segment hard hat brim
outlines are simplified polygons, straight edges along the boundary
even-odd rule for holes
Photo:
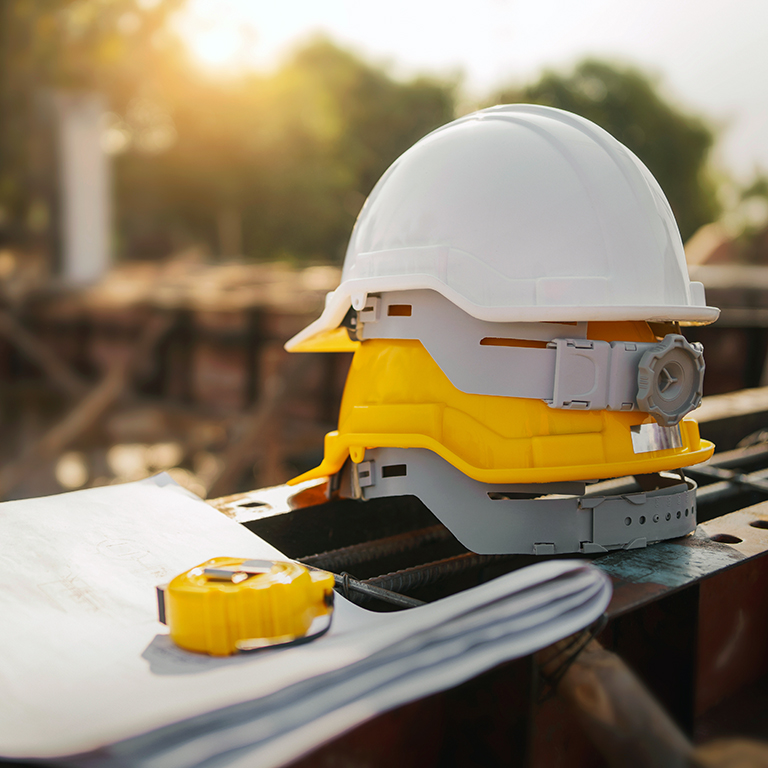
[[[353,352],[359,347],[360,342],[350,338],[345,327],[338,326],[321,330],[296,343],[292,347],[287,346],[298,339],[303,331],[288,342],[285,347],[289,352]]]
[[[348,280],[327,296],[326,307],[319,318],[286,342],[285,349],[290,352],[312,351],[319,352],[354,351],[357,343],[349,339],[345,329],[339,327],[350,308],[362,309],[367,294],[400,290],[429,289],[437,291],[470,315],[478,319],[491,322],[532,322],[626,321],[677,322],[685,326],[707,325],[716,321],[720,313],[718,308],[706,306],[673,306],[655,305],[633,306],[595,306],[587,305],[553,306],[483,306],[472,303],[440,281],[428,275],[416,280],[413,275],[399,275],[361,280]]]
[[[332,476],[340,471],[345,462],[350,456],[350,448],[362,446],[420,448],[432,451],[467,476],[480,482],[495,484],[511,483],[518,484],[595,480],[672,470],[701,463],[708,460],[714,454],[714,444],[702,438],[692,450],[660,450],[637,456],[630,461],[563,467],[537,467],[490,469],[472,466],[434,439],[421,434],[376,434],[360,435],[342,434],[334,430],[326,436],[324,459],[319,466],[288,481],[288,485],[296,485],[309,480]],[[680,425],[685,429],[698,429],[693,420],[684,420]]]

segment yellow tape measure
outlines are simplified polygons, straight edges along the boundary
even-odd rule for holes
[[[226,656],[237,652],[303,643],[324,634],[330,626],[333,609],[334,574],[307,568],[299,563],[219,557],[210,560],[176,577],[168,584],[157,588],[159,620],[169,626],[171,639],[184,649],[216,656]],[[320,616],[328,616],[322,628],[308,635],[312,622]]]

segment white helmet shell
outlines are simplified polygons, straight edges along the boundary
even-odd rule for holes
[[[351,236],[339,288],[328,295],[323,316],[287,343],[287,349],[297,349],[314,336],[337,327],[351,306],[362,310],[367,294],[398,290],[434,289],[475,318],[492,322],[663,321],[703,324],[716,320],[720,310],[706,306],[702,284],[689,282],[682,242],[669,204],[652,174],[632,152],[594,123],[562,110],[532,105],[506,105],[483,110],[451,122],[420,140],[387,170],[364,205]]]

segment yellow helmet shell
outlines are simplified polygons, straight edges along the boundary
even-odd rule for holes
[[[660,427],[650,415],[641,412],[581,411],[551,408],[541,400],[469,394],[456,389],[418,340],[369,340],[360,345],[355,353],[342,400],[338,430],[326,435],[324,460],[319,467],[290,482],[336,474],[349,456],[359,463],[368,447],[424,448],[433,451],[470,478],[486,483],[543,483],[580,480],[590,480],[675,469],[707,460],[715,449],[711,443],[701,440],[696,422],[688,417],[675,427]],[[610,330],[628,340],[654,340],[646,323],[613,323]],[[661,450],[638,450],[639,439],[633,440],[633,429],[636,436],[641,430],[662,431],[671,447]]]

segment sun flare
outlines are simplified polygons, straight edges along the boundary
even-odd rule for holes
[[[208,2],[198,2],[185,9],[176,19],[176,28],[194,59],[202,66],[212,69],[241,69],[255,62],[257,35],[255,27],[243,18],[242,12],[236,12],[226,4],[218,5]]]

